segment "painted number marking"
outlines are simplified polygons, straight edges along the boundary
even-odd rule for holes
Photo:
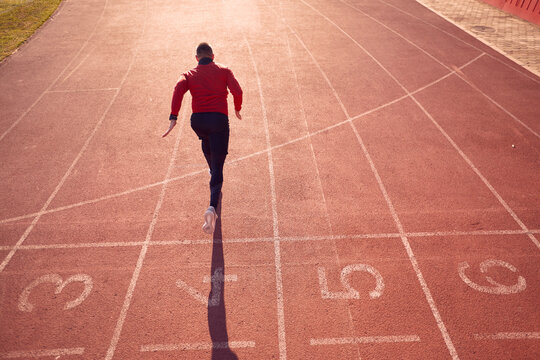
[[[460,277],[467,285],[475,290],[491,294],[498,294],[502,295],[518,293],[526,289],[526,280],[520,275],[518,275],[517,282],[513,285],[507,285],[501,284],[486,274],[485,279],[492,285],[479,285],[469,279],[465,273],[469,266],[468,262],[461,262],[458,266],[458,272]],[[494,260],[490,259],[482,262],[479,266],[481,272],[485,274],[492,267],[503,267],[514,273],[518,270],[512,265],[501,260]]]
[[[182,280],[177,280],[176,285],[185,291],[191,296],[202,304],[208,307],[215,307],[220,305],[220,301],[224,282],[236,281],[238,280],[237,275],[226,275],[224,276],[222,267],[219,267],[214,270],[213,276],[205,276],[203,279],[203,283],[207,283],[211,282],[211,286],[212,290],[210,300],[203,295],[196,289],[190,286]]]
[[[370,299],[375,299],[381,296],[385,287],[382,276],[376,269],[369,265],[363,264],[353,264],[347,266],[342,269],[340,279],[343,287],[346,291],[333,292],[329,292],[325,270],[322,266],[318,268],[319,282],[322,299],[360,299],[360,292],[351,286],[349,281],[350,277],[353,272],[366,272],[372,275],[376,281],[375,289],[369,292]]]
[[[83,282],[84,286],[83,292],[74,300],[70,301],[65,304],[63,309],[66,310],[73,308],[81,304],[85,300],[92,290],[93,284],[91,277],[85,274],[76,274],[63,281],[59,274],[48,274],[38,278],[31,283],[24,289],[19,298],[18,309],[24,312],[30,312],[33,310],[33,306],[29,301],[29,296],[33,289],[43,283],[52,283],[56,286],[55,293],[56,295],[60,294],[67,285],[74,282]]]

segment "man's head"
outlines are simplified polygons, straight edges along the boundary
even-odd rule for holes
[[[197,61],[204,58],[209,58],[214,59],[214,55],[212,49],[208,43],[204,42],[203,42],[198,45],[198,46],[196,50],[196,57]]]

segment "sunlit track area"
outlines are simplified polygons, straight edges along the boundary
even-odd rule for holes
[[[540,78],[414,0],[147,0],[64,0],[54,16],[21,48],[0,65],[0,195],[0,359],[325,359],[540,359],[540,102]],[[173,91],[183,73],[197,66],[196,47],[206,41],[213,47],[214,61],[231,69],[243,90],[242,119],[236,118],[232,95],[228,95],[230,138],[214,234],[202,231],[211,177],[198,137],[191,128],[191,93],[184,96],[176,125],[166,138]]]

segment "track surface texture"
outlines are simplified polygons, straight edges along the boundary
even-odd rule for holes
[[[0,259],[0,359],[539,359],[540,351],[540,79],[413,0],[183,0],[65,0],[54,18],[0,68],[0,152],[1,156]],[[186,94],[177,127],[166,139],[159,136],[167,129],[172,90],[180,74],[196,65],[193,51],[201,40],[212,44],[217,61],[231,67],[244,90],[243,120],[231,116],[231,139],[217,229],[213,236],[202,233],[202,215],[207,206],[209,177],[198,139],[189,126],[191,98]]]

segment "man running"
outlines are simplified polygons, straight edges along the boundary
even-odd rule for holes
[[[196,52],[197,67],[187,72],[182,74],[174,90],[172,101],[169,128],[162,136],[167,136],[176,125],[177,118],[184,94],[189,90],[192,96],[192,105],[191,126],[202,142],[202,150],[209,167],[211,176],[210,185],[210,206],[205,212],[203,230],[207,233],[212,234],[214,230],[216,221],[218,216],[216,210],[220,195],[223,182],[223,168],[228,149],[229,133],[228,107],[227,102],[228,88],[233,95],[236,117],[241,120],[242,90],[231,70],[224,66],[213,62],[214,56],[212,48],[208,44],[203,42],[198,45]]]

